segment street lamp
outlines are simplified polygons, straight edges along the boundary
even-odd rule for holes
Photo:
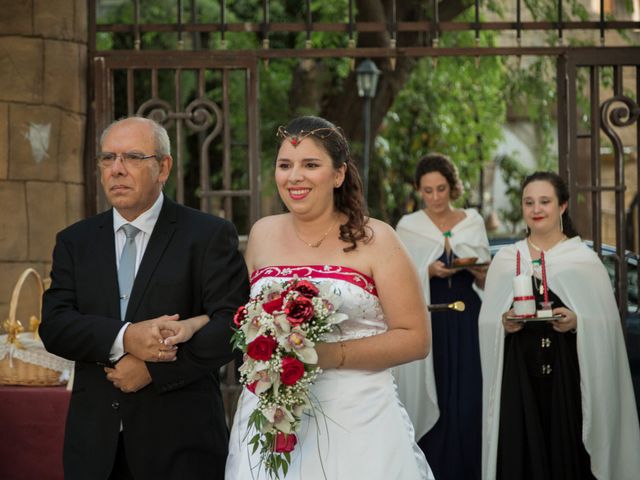
[[[369,59],[365,59],[359,65],[356,70],[357,78],[358,96],[364,98],[363,110],[364,130],[363,176],[365,202],[368,200],[369,168],[370,159],[371,127],[371,99],[375,96],[379,76],[381,72],[373,61]]]

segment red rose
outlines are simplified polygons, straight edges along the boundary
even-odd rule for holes
[[[297,282],[293,289],[298,292],[304,296],[308,298],[312,298],[318,296],[319,292],[318,288],[310,282],[305,280],[300,280],[302,281]]]
[[[284,310],[288,321],[293,325],[299,325],[311,319],[314,314],[314,308],[311,300],[304,296],[301,295],[296,298],[289,301]]]
[[[255,394],[256,387],[257,387],[258,382],[257,380],[252,383],[248,385],[247,386],[246,388],[250,391]]]
[[[295,447],[297,443],[297,438],[295,434],[286,434],[282,432],[277,432],[275,442],[275,446],[274,451],[280,453],[284,453],[291,452]]]
[[[280,296],[276,298],[263,304],[263,308],[267,313],[272,314],[276,311],[278,311],[282,310],[283,300],[283,298],[284,297]]]
[[[234,316],[233,321],[236,326],[240,327],[246,318],[247,316],[247,310],[245,306],[240,306],[237,310]]]
[[[255,338],[247,347],[247,353],[252,359],[266,361],[270,359],[277,346],[277,341],[273,337],[261,335]]]
[[[283,384],[288,385],[294,385],[304,374],[304,365],[301,361],[296,358],[292,357],[284,357],[282,360],[282,371],[280,375],[281,380]]]

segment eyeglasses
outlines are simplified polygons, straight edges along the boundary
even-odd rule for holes
[[[115,162],[119,156],[126,167],[137,167],[141,165],[143,161],[157,156],[156,154],[146,155],[136,152],[124,152],[120,153],[108,152],[101,152],[96,157],[97,164],[102,168],[110,168]]]

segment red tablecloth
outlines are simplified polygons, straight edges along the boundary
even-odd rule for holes
[[[0,394],[0,480],[63,480],[62,451],[65,423],[70,396],[70,392],[66,391],[65,387],[27,387],[1,386]]]

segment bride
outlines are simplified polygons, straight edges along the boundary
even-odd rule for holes
[[[262,218],[252,228],[245,258],[252,277],[252,295],[259,291],[264,282],[284,282],[294,277],[305,278],[315,283],[330,282],[342,297],[341,312],[349,315],[336,332],[328,335],[325,342],[316,346],[322,372],[311,389],[312,414],[303,415],[297,444],[293,451],[286,479],[327,479],[334,480],[359,478],[393,480],[431,479],[432,475],[423,454],[414,441],[413,429],[403,406],[399,401],[390,367],[427,356],[430,343],[430,327],[416,272],[392,228],[379,220],[365,218],[361,182],[342,131],[326,120],[316,117],[300,117],[278,131],[279,148],[275,164],[275,180],[279,194],[289,213]],[[240,397],[232,429],[226,471],[226,480],[267,479],[258,455],[248,444],[252,436],[247,427],[249,416],[257,404],[257,397],[245,388]]]

